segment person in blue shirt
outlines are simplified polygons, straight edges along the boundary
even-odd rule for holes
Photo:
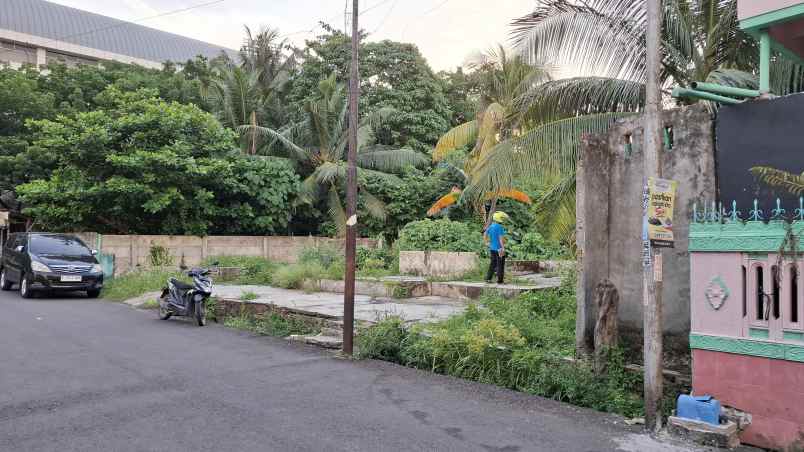
[[[498,284],[504,284],[505,248],[505,236],[507,232],[501,224],[510,219],[506,213],[498,211],[493,214],[493,222],[486,230],[484,236],[485,240],[488,244],[491,259],[489,268],[485,279],[487,283],[491,283],[493,277],[496,272]]]

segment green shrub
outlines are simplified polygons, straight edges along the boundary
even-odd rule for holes
[[[358,247],[356,251],[356,263],[358,270],[367,270],[365,271],[376,270],[389,269],[393,267],[395,259],[395,256],[392,250],[383,247],[377,248]]]
[[[240,276],[231,283],[247,285],[270,285],[272,282],[272,276],[278,265],[265,259],[260,257],[242,256],[215,256],[205,259],[203,265],[207,267],[211,266],[213,262],[218,262],[220,267],[232,267],[241,268]]]
[[[536,232],[529,232],[524,234],[517,240],[511,240],[511,244],[507,248],[511,258],[521,260],[541,260],[554,259],[566,257],[567,251],[557,243],[549,242],[540,234]]]
[[[402,344],[407,335],[407,331],[401,318],[397,317],[389,317],[373,327],[360,331],[357,337],[358,353],[358,358],[366,358],[379,359],[399,363],[401,362],[401,356]]]
[[[149,252],[148,260],[151,267],[164,267],[173,265],[174,261],[173,257],[165,247],[157,245],[151,245]]]
[[[400,231],[399,239],[397,245],[401,251],[440,251],[463,252],[473,252],[484,253],[485,249],[482,232],[474,225],[460,222],[456,222],[445,219],[433,220],[428,219],[409,223]]]
[[[344,251],[340,248],[328,245],[320,245],[313,247],[306,247],[302,249],[299,255],[298,263],[317,263],[324,267],[328,267],[339,262],[345,261]]]
[[[304,284],[305,280],[318,280],[323,279],[327,276],[327,269],[317,262],[301,263],[284,266],[278,269],[273,276],[273,282],[275,286],[287,289],[302,289]]]

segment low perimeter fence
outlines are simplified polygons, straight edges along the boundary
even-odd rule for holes
[[[304,236],[211,236],[204,237],[190,236],[144,235],[107,235],[91,232],[80,232],[75,233],[89,246],[98,250],[107,268],[111,260],[113,268],[109,273],[120,275],[138,268],[148,268],[153,261],[152,253],[156,252],[161,257],[177,266],[191,267],[200,265],[207,257],[218,256],[241,256],[260,257],[280,263],[296,263],[302,250],[306,248],[326,246],[341,248],[345,246],[345,240],[326,237]],[[374,239],[358,239],[358,246],[373,248],[379,243]]]

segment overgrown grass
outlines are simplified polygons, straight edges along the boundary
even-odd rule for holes
[[[279,267],[279,265],[261,257],[237,256],[216,256],[208,258],[204,261],[203,265],[209,267],[213,262],[218,262],[220,267],[234,267],[241,268],[240,276],[233,281],[215,281],[222,283],[228,283],[246,285],[271,285],[274,273]]]
[[[265,336],[284,337],[295,334],[304,335],[314,334],[317,331],[301,321],[290,319],[272,313],[258,316],[252,316],[244,315],[226,318],[223,322],[224,326],[241,330],[248,331]]]
[[[128,273],[110,280],[106,282],[102,293],[102,297],[108,300],[117,301],[122,301],[140,296],[148,292],[158,291],[166,285],[167,281],[170,277],[182,278],[181,273],[172,271],[162,270],[142,270]]]
[[[407,329],[400,319],[390,318],[358,335],[359,357],[386,360],[417,368],[496,385],[600,410],[634,416],[642,414],[641,376],[625,370],[622,352],[617,349],[610,354],[607,374],[598,376],[588,364],[568,362],[565,358],[574,355],[575,298],[572,277],[561,288],[526,294],[512,300],[495,297],[482,298],[480,306],[470,305],[465,313],[435,324],[421,324]]]
[[[245,291],[240,295],[240,300],[245,301],[250,301],[255,300],[259,298],[257,294],[251,291]]]

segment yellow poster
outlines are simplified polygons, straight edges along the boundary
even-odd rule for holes
[[[649,196],[647,225],[648,227],[648,237],[652,246],[657,247],[674,247],[673,220],[674,204],[677,186],[677,181],[654,178],[649,178],[648,183]]]

